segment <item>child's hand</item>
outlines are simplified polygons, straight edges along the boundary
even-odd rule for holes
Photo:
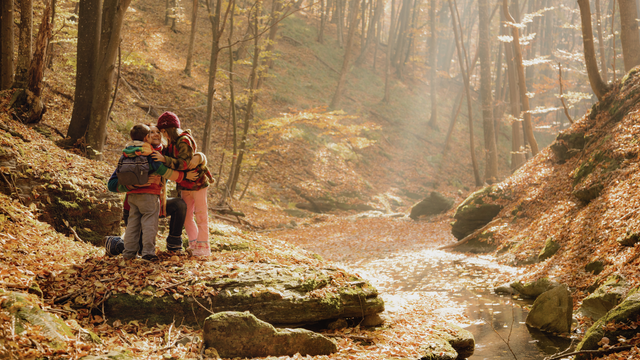
[[[188,166],[188,169],[193,169],[197,166],[202,162],[202,159],[200,153],[197,153],[192,156],[191,160]]]
[[[155,161],[158,161],[163,163],[165,162],[165,158],[160,152],[156,151],[154,151],[151,155]]]
[[[188,181],[195,181],[198,177],[198,172],[197,170],[194,170],[186,172],[185,177]]]
[[[157,185],[160,184],[161,178],[161,176],[157,175],[150,175],[149,178],[148,182],[144,185],[142,186],[144,187],[149,186],[155,184]]]

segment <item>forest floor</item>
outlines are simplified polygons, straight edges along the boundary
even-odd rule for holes
[[[292,189],[297,188],[315,197],[327,196],[365,204],[388,213],[408,213],[412,205],[435,189],[459,203],[475,189],[468,154],[466,118],[458,118],[451,147],[442,151],[450,114],[440,111],[439,131],[425,127],[429,111],[427,86],[415,76],[394,83],[392,104],[382,104],[382,54],[377,69],[354,67],[347,89],[343,112],[328,112],[325,107],[333,92],[337,76],[331,68],[340,68],[342,52],[333,43],[325,45],[315,43],[315,19],[302,12],[283,21],[273,76],[267,78],[257,113],[256,127],[250,133],[251,148],[236,197],[243,191],[252,169],[257,169],[243,200],[232,200],[230,205],[246,214],[246,218],[254,227],[241,228],[212,217],[211,225],[225,236],[221,241],[255,242],[270,250],[273,261],[299,261],[315,266],[336,261],[382,285],[374,260],[401,251],[434,248],[453,242],[449,225],[453,212],[419,221],[383,218],[355,220],[354,211],[340,211],[298,219],[286,213],[304,200]],[[134,0],[124,27],[122,81],[109,126],[104,162],[99,168],[111,169],[127,139],[128,129],[135,123],[156,121],[134,104],[151,105],[158,111],[170,110],[179,113],[185,128],[192,128],[198,137],[204,124],[209,46],[196,46],[196,59],[191,78],[182,73],[188,37],[188,24],[180,22],[176,33],[163,23],[164,3]],[[69,234],[60,234],[35,219],[35,211],[1,195],[2,262],[0,269],[1,289],[58,273],[68,266],[89,267],[93,258],[102,257],[101,249],[70,240]],[[437,293],[425,292],[396,303],[389,292],[381,294],[389,304],[385,326],[376,330],[351,327],[336,332],[340,351],[330,359],[383,359],[416,356],[421,338],[435,322],[449,321],[465,325],[469,322],[460,308]],[[109,325],[101,316],[86,316],[77,320],[67,317],[67,323],[77,329],[75,322],[96,332],[106,341],[100,349],[78,341],[70,348],[69,357],[117,348],[128,348],[143,358],[162,358],[164,353],[179,358],[196,358],[199,350],[196,343],[164,349],[179,333],[200,335],[200,331],[183,327],[147,327],[142,323]],[[68,38],[76,35],[71,25],[58,32],[52,71],[47,71],[45,93],[48,110],[41,126],[52,129],[48,137],[58,141],[70,122],[74,84],[75,52]],[[229,171],[228,89],[222,80],[216,96],[217,111],[210,162],[222,184]],[[509,123],[499,123],[501,174],[508,175]],[[42,148],[55,152],[44,137],[9,121],[7,107],[2,107],[2,121],[43,144]],[[442,108],[450,110],[459,89],[454,81],[441,75],[448,85],[441,93]],[[532,168],[532,172],[518,175],[519,184],[536,184],[540,170],[547,174],[551,168]],[[201,10],[199,45],[210,42],[209,21]],[[232,252],[218,258],[219,265],[241,264],[249,259]],[[70,19],[74,3],[61,1],[58,16]],[[507,279],[497,270],[482,283],[488,287]],[[3,335],[14,334],[9,319],[0,312]],[[531,207],[527,216],[540,220],[549,209]],[[209,201],[214,205],[222,195],[220,189],[211,189]],[[535,236],[536,228],[520,228],[520,237]],[[236,72],[246,78],[249,67],[241,63]],[[321,261],[297,247],[324,254]],[[68,316],[70,309],[51,307],[52,311]],[[572,263],[567,260],[557,271],[571,269]],[[424,70],[412,63],[410,70],[417,74]],[[530,278],[537,277],[536,266],[530,266]],[[38,341],[37,329],[31,329],[32,341]],[[481,125],[476,123],[476,138],[481,138]],[[291,257],[277,255],[288,252],[297,254]],[[372,341],[354,341],[361,336]],[[25,156],[40,157],[35,151]],[[11,94],[4,92],[4,104]],[[548,135],[542,146],[551,141]]]

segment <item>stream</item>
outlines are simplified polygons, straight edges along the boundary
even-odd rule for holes
[[[437,292],[439,297],[445,297],[454,301],[460,308],[450,310],[459,312],[461,308],[472,324],[465,327],[474,335],[476,342],[475,353],[469,359],[516,359],[520,360],[541,359],[570,347],[571,340],[546,334],[526,326],[525,321],[528,311],[522,307],[533,304],[531,300],[515,299],[506,295],[496,295],[491,290],[497,276],[506,273],[516,277],[517,269],[496,264],[490,257],[474,257],[456,253],[427,249],[397,252],[375,259],[367,259],[354,262],[346,261],[338,261],[342,265],[357,272],[376,286],[385,302],[387,311],[393,311],[411,299],[417,292]]]

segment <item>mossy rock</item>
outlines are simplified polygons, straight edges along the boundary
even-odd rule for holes
[[[559,244],[555,241],[553,237],[549,237],[546,242],[544,248],[543,248],[538,256],[538,261],[543,261],[555,255],[560,248],[560,244]]]
[[[617,305],[618,305],[628,291],[628,283],[621,277],[616,275],[608,278],[607,281],[591,294],[584,299],[580,308],[580,312],[585,316],[597,321]]]
[[[445,212],[451,209],[454,203],[454,200],[446,197],[438,192],[432,191],[430,196],[424,199],[412,207],[409,217],[415,220],[421,216],[427,216],[440,214]]]
[[[471,332],[451,323],[447,323],[446,325],[438,325],[433,329],[439,331],[438,335],[447,341],[455,350],[458,354],[458,359],[465,359],[473,355],[475,348],[475,338]]]
[[[15,333],[20,334],[26,330],[27,323],[33,326],[40,327],[40,332],[47,340],[47,345],[55,349],[62,349],[66,348],[67,338],[74,338],[74,335],[70,327],[62,320],[49,314],[41,309],[36,303],[29,298],[29,295],[23,293],[6,291],[0,289],[0,297],[4,297],[7,299],[2,303],[2,307],[12,313],[16,319],[15,326]]]
[[[630,339],[640,332],[640,329],[634,329],[630,327],[625,327],[626,329],[607,330],[612,327],[607,326],[605,330],[605,326],[611,323],[620,324],[628,324],[637,319],[640,315],[640,291],[635,291],[621,302],[621,303],[608,312],[594,323],[587,331],[581,342],[576,346],[576,351],[587,350],[595,350],[599,348],[598,342],[604,337],[611,339],[616,339],[620,336]],[[576,360],[585,360],[590,357],[587,355],[577,355]]]
[[[640,233],[634,232],[628,230],[626,234],[625,235],[620,237],[616,240],[621,246],[625,246],[629,247],[633,246],[637,243],[640,242]]]
[[[582,202],[586,204],[590,202],[596,198],[600,196],[600,195],[604,189],[604,185],[600,182],[595,183],[585,187],[579,187],[573,191],[572,190],[572,194]]]
[[[555,155],[559,162],[564,162],[579,153],[583,150],[586,142],[585,134],[581,132],[576,133],[560,132],[556,138],[556,140],[549,146]]]
[[[419,360],[453,360],[458,359],[458,354],[451,344],[446,339],[442,337],[440,332],[437,331],[430,334],[425,334],[422,339],[426,344],[420,347],[421,356]]]
[[[589,175],[594,172],[595,169],[599,167],[602,173],[607,173],[615,170],[619,168],[619,161],[606,155],[605,153],[598,151],[593,154],[589,159],[585,161],[578,167],[574,170],[573,175],[573,186],[575,186],[579,183]]]
[[[596,275],[600,274],[604,269],[604,262],[600,260],[596,260],[587,264],[585,267],[585,272],[590,272]]]
[[[309,293],[330,285],[333,278],[338,276],[338,271],[331,269],[316,270],[304,268],[285,268],[275,265],[266,269],[238,271],[233,277],[215,278],[203,283],[211,294],[206,298],[165,294],[152,287],[146,288],[155,295],[147,296],[136,294],[120,293],[111,295],[105,303],[105,313],[110,320],[120,320],[124,322],[145,318],[149,324],[169,324],[174,321],[198,327],[211,312],[232,311],[249,311],[258,318],[275,325],[296,326],[307,324],[314,324],[340,318],[362,317],[384,311],[384,302],[378,295],[377,290],[362,279],[354,277],[349,284],[321,298]],[[200,304],[204,304],[208,309],[204,309]]]
[[[560,284],[547,278],[542,278],[535,281],[523,284],[519,281],[511,283],[511,287],[524,297],[531,298],[536,298],[543,293],[552,289],[560,285]]]
[[[458,239],[462,239],[476,230],[481,228],[487,224],[496,217],[503,207],[502,205],[491,203],[499,199],[510,199],[509,195],[497,186],[489,186],[477,191],[469,196],[465,201],[460,204],[456,210],[454,217],[455,221],[452,225],[452,234]]]

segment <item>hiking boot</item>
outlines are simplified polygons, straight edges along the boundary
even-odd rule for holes
[[[159,261],[159,257],[155,255],[148,255],[150,254],[142,256],[142,260],[148,261],[151,262],[157,262]]]

